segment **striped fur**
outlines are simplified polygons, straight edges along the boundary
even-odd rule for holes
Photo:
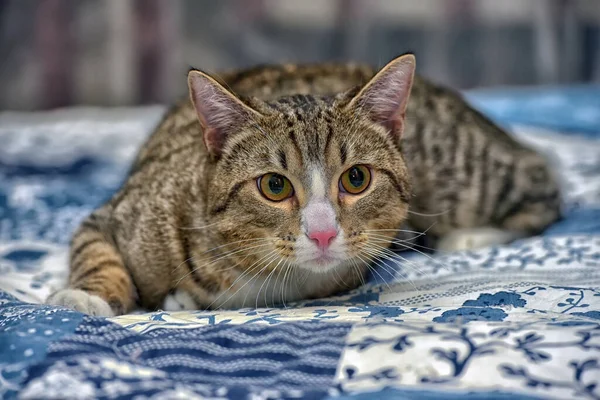
[[[375,252],[364,253],[378,239],[370,233],[376,230],[389,242],[405,222],[440,239],[440,247],[447,249],[504,241],[539,232],[559,217],[559,190],[543,157],[513,140],[509,135],[466,104],[459,95],[415,76],[407,111],[400,110],[395,124],[374,122],[372,110],[381,113],[384,97],[367,109],[362,94],[377,78],[372,67],[349,64],[265,66],[216,76],[210,88],[238,113],[225,114],[216,121],[224,142],[206,141],[209,129],[203,129],[193,103],[185,100],[170,110],[139,153],[127,181],[115,196],[86,220],[72,238],[70,289],[56,294],[48,300],[92,313],[107,314],[106,308],[97,303],[101,298],[115,315],[130,311],[136,303],[151,310],[161,306],[168,293],[179,288],[188,293],[199,308],[258,306],[327,295],[359,285]],[[301,262],[310,243],[302,229],[302,209],[316,194],[334,208],[341,235],[331,248],[346,258],[328,269],[318,270]],[[271,171],[288,177],[296,191],[290,200],[270,204],[257,190],[256,178]],[[342,171],[356,164],[370,165],[374,179],[363,195],[347,196],[337,190]],[[485,241],[471,240],[483,228]],[[389,135],[396,128],[399,135]]]

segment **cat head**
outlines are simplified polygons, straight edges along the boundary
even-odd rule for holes
[[[188,79],[191,98],[202,127],[204,143],[210,156],[210,172],[206,214],[215,232],[227,243],[235,243],[242,249],[237,256],[237,264],[257,272],[269,271],[281,264],[321,272],[363,264],[381,254],[395,235],[395,231],[406,218],[411,189],[407,169],[400,151],[400,140],[403,130],[405,112],[414,75],[415,61],[413,55],[404,55],[390,62],[362,87],[333,97],[317,97],[302,95],[281,98],[269,103],[254,99],[241,99],[211,77],[199,71],[190,71]]]

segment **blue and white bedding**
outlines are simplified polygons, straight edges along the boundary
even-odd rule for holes
[[[247,309],[232,311],[161,311],[103,319],[40,304],[51,291],[64,284],[67,273],[67,245],[71,232],[85,215],[110,196],[122,181],[135,151],[161,116],[162,107],[111,110],[76,109],[34,114],[0,113],[0,397],[9,398],[264,399],[296,398],[385,399],[508,399],[577,398],[600,399],[600,87],[584,87],[557,89],[472,92],[467,94],[474,105],[513,130],[518,137],[550,155],[563,181],[566,218],[550,228],[543,236],[520,241],[510,245],[430,257],[417,253],[401,253],[408,260],[381,266],[368,285],[342,296],[272,309]]]

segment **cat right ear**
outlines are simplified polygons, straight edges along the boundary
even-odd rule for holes
[[[237,97],[208,75],[200,71],[192,70],[188,74],[188,85],[191,99],[203,130],[203,140],[210,154],[219,158],[226,140],[238,130],[240,126],[250,120],[261,115],[243,103]]]

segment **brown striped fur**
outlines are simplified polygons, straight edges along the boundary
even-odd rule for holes
[[[391,129],[386,120],[376,124],[359,102],[362,88],[369,88],[376,70],[368,66],[349,64],[264,66],[215,76],[216,80],[238,97],[231,98],[232,115],[241,114],[234,132],[218,145],[219,152],[206,151],[214,139],[191,101],[185,100],[170,110],[138,154],[126,183],[112,199],[90,216],[73,236],[69,289],[54,294],[48,301],[95,314],[109,315],[129,312],[136,303],[151,310],[161,306],[167,294],[179,288],[200,308],[255,306],[329,295],[361,284],[367,263],[378,255],[384,255],[399,226],[406,222],[419,231],[427,230],[443,249],[457,249],[502,242],[539,232],[559,217],[559,191],[543,157],[519,143],[471,107],[458,94],[415,76],[405,118],[400,115]],[[317,167],[327,179],[325,185],[343,235],[348,260],[332,269],[315,273],[294,263],[304,238],[301,211],[315,191],[308,171]],[[274,171],[290,178],[296,192],[290,201],[270,204],[257,190],[256,177]],[[339,175],[353,164],[371,165],[374,171],[371,185],[360,197],[337,194]],[[400,142],[388,130],[405,131]],[[379,241],[384,246],[375,252],[373,245]],[[240,290],[247,298],[235,297]],[[379,229],[379,237],[369,234]]]

